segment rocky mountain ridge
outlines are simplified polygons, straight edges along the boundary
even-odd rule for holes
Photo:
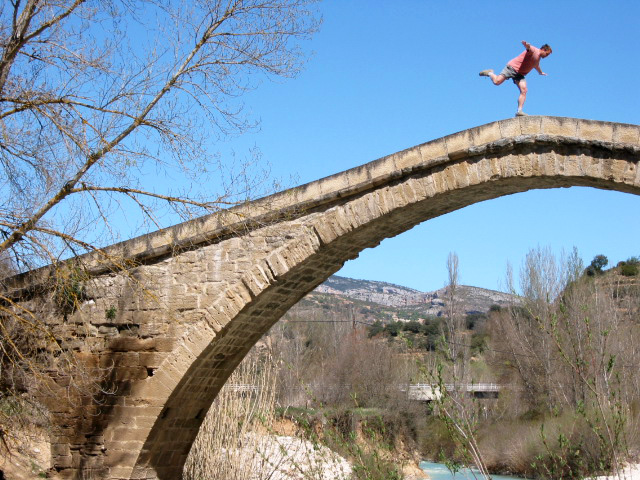
[[[378,304],[383,306],[411,310],[419,310],[423,315],[438,316],[444,315],[447,307],[446,302],[448,296],[447,287],[431,292],[422,292],[414,289],[384,282],[354,279],[333,275],[313,291],[316,293],[336,295],[360,301]],[[494,305],[505,306],[516,301],[517,297],[511,294],[470,286],[458,285],[456,295],[459,311],[466,314],[475,313],[486,313]]]

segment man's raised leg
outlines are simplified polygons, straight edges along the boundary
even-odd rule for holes
[[[498,85],[502,84],[505,80],[505,78],[502,74],[496,75],[494,73],[492,69],[487,69],[489,70],[484,70],[479,73],[480,76],[486,76],[490,78],[494,84],[494,85]]]

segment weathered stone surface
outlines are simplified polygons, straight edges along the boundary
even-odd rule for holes
[[[104,392],[95,404],[90,397],[64,402],[71,384],[69,376],[55,375],[51,395],[45,399],[59,427],[52,435],[53,478],[79,478],[90,473],[98,480],[176,479],[203,417],[220,388],[250,348],[292,305],[363,250],[429,219],[480,201],[533,188],[584,185],[640,194],[640,127],[565,118],[521,117],[496,122],[435,140],[319,181],[298,187],[216,215],[205,217],[106,249],[113,256],[136,258],[131,269],[115,273],[103,258],[85,257],[96,277],[86,286],[90,296],[75,313],[64,318],[45,297],[26,301],[23,306],[43,311],[56,336],[92,374],[104,375]],[[6,282],[20,302],[20,289],[47,278],[42,271]]]

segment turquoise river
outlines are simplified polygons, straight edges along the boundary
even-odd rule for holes
[[[428,474],[431,480],[461,480],[479,478],[477,479],[483,478],[480,476],[474,477],[471,471],[467,469],[459,471],[455,475],[450,472],[444,464],[423,461],[420,464],[420,468]],[[492,480],[524,480],[520,477],[509,476],[501,475],[491,475]]]

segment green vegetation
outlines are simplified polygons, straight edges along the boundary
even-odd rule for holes
[[[341,441],[348,441],[362,418],[384,419],[384,430],[377,429],[380,446],[396,438],[420,451],[422,457],[446,462],[453,469],[467,464],[483,465],[484,472],[508,472],[538,478],[576,478],[611,471],[640,446],[636,425],[640,424],[640,381],[629,366],[640,363],[633,341],[640,333],[638,314],[640,287],[632,275],[623,273],[623,266],[637,267],[639,262],[634,257],[606,271],[607,258],[599,254],[586,270],[575,253],[559,262],[543,250],[532,251],[525,261],[520,290],[526,293],[510,306],[491,305],[486,313],[461,314],[455,307],[455,293],[443,299],[445,316],[437,317],[420,314],[419,308],[392,308],[341,296],[313,294],[293,309],[272,335],[273,345],[287,357],[282,383],[289,385],[281,398],[284,405],[297,403],[295,398],[304,398],[315,426],[320,422],[339,429]],[[429,414],[421,403],[409,400],[396,385],[422,382],[440,386],[441,395],[432,402]],[[502,385],[499,396],[467,394],[456,386],[492,382]],[[291,384],[304,384],[303,392],[294,393]],[[331,447],[340,450],[338,439]]]
[[[631,277],[639,275],[640,269],[640,259],[637,257],[631,257],[625,261],[619,263],[618,266],[620,269],[620,273],[624,276]]]
[[[585,271],[586,275],[592,276],[600,274],[603,272],[603,268],[608,264],[608,258],[603,255],[596,255],[589,266]]]

